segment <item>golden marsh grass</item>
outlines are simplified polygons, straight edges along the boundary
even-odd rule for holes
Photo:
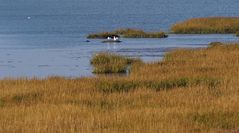
[[[187,20],[183,22],[177,23],[171,27],[171,31],[174,33],[179,34],[219,34],[236,33],[238,30],[239,32],[239,18],[237,17],[209,17],[207,18],[195,18]]]
[[[239,132],[239,126],[239,44],[221,45],[214,45],[207,48],[189,50],[185,49],[178,50],[168,53],[162,61],[149,64],[135,64],[130,75],[126,77],[114,76],[101,76],[89,78],[78,78],[72,79],[60,77],[50,77],[46,79],[28,79],[24,78],[14,79],[4,79],[0,80],[0,132],[22,132],[26,133],[39,132],[57,132],[61,133],[70,132],[157,132],[167,133],[172,132],[178,133],[193,132],[209,132],[213,133],[220,132]]]

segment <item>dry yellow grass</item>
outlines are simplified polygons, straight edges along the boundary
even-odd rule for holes
[[[183,22],[177,23],[176,24],[172,26],[171,30],[173,33],[180,34],[220,34],[237,33],[235,32],[239,31],[239,18],[237,17],[210,17],[206,18],[196,18],[187,20]]]
[[[103,76],[92,78],[69,79],[60,77],[53,77],[41,80],[39,79],[6,79],[0,80],[0,132],[22,132],[26,133],[39,132],[57,132],[61,133],[70,132],[157,132],[167,133],[172,132],[178,133],[193,132],[239,132],[239,44],[232,44],[230,45],[214,45],[205,49],[183,50],[178,50],[167,54],[162,62],[147,64],[134,65],[132,72],[128,77],[107,76]]]

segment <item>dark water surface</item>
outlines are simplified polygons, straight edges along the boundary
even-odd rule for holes
[[[216,41],[238,41],[239,39],[232,35],[171,35],[166,39],[122,39],[123,43],[111,45],[107,44],[102,44],[100,40],[92,40],[87,44],[85,38],[87,34],[94,32],[111,30],[122,27],[140,28],[149,31],[156,31],[160,30],[169,31],[171,25],[176,22],[195,17],[218,16],[239,16],[239,4],[238,0],[216,0],[212,1],[206,0],[122,0],[0,0],[0,78],[9,77],[21,77],[25,76],[30,77],[36,76],[39,77],[46,77],[51,75],[66,76],[92,76],[89,61],[93,54],[99,51],[112,51],[129,56],[140,57],[145,61],[155,61],[161,59],[165,51],[183,47],[189,48],[200,47],[206,47],[209,42]]]

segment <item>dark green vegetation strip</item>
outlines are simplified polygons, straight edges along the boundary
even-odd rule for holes
[[[0,96],[0,106],[1,108],[4,104],[4,102],[2,98]]]
[[[216,78],[208,77],[199,77],[197,78],[183,78],[171,79],[159,81],[146,81],[128,80],[123,80],[107,81],[101,80],[103,81],[98,81],[95,85],[99,90],[105,92],[105,93],[122,92],[126,92],[139,88],[148,88],[153,89],[157,91],[165,90],[169,90],[175,88],[184,88],[188,87],[197,86],[201,85],[206,86],[210,89],[214,89],[219,85],[221,80]]]
[[[126,38],[165,38],[169,36],[164,32],[146,32],[142,30],[134,29],[118,29],[120,30],[116,30],[111,32],[104,32],[92,34],[88,35],[87,38],[92,39],[97,39],[95,38],[101,39],[105,39],[110,36],[120,36]]]
[[[14,95],[12,98],[12,102],[19,104],[24,103],[28,103],[26,102],[31,103],[32,103],[36,102],[41,99],[42,95],[41,93],[37,92],[30,92],[26,94],[22,94]]]

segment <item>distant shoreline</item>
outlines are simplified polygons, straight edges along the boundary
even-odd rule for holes
[[[185,20],[185,21],[174,24],[171,28],[171,32],[177,34],[237,34],[235,33],[239,32],[239,17],[207,17],[203,18],[196,18]]]

